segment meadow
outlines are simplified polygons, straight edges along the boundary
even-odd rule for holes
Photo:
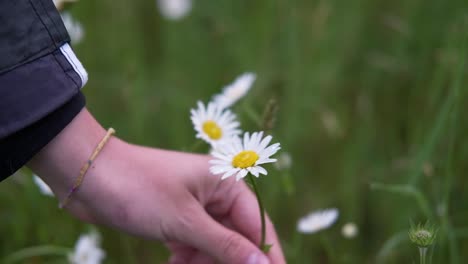
[[[258,77],[248,94],[233,107],[246,131],[265,129],[265,109],[274,104],[278,111],[268,118],[270,133],[282,146],[281,152],[291,154],[292,166],[280,170],[268,165],[269,174],[258,181],[267,210],[276,227],[289,263],[419,263],[418,249],[408,238],[409,223],[433,223],[437,229],[437,237],[429,252],[432,263],[466,263],[468,259],[468,201],[466,172],[468,168],[468,91],[467,53],[468,49],[468,2],[464,0],[399,0],[395,1],[373,0],[256,0],[218,1],[196,0],[189,15],[178,21],[167,20],[160,14],[154,1],[134,0],[81,0],[70,7],[69,12],[82,24],[85,31],[84,40],[73,48],[89,73],[90,79],[83,91],[87,99],[87,107],[105,127],[115,127],[118,136],[133,143],[167,149],[188,150],[196,140],[189,113],[198,100],[206,101],[243,72],[254,72]],[[30,177],[31,172],[25,168],[0,184],[0,258],[24,248],[46,245],[72,248],[80,234],[92,228],[57,208],[56,199],[42,195]],[[106,252],[105,263],[164,263],[169,254],[161,243],[133,237],[105,227],[95,227],[102,236],[102,247]],[[309,212],[326,208],[338,208],[339,218],[330,228],[311,234],[300,234],[296,227],[298,220]],[[18,263],[64,263],[63,258],[52,256],[36,256]],[[342,226],[350,222],[357,224],[358,233],[353,239],[342,236]],[[208,147],[197,150],[207,153]]]

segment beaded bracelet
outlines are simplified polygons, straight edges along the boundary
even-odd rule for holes
[[[68,203],[71,198],[72,194],[78,190],[82,183],[85,175],[91,165],[104,146],[115,132],[114,128],[109,128],[107,131],[106,135],[104,137],[99,143],[90,157],[83,166],[80,171],[79,175],[76,179],[73,186],[69,191],[65,198],[59,203],[59,208],[64,208]]]

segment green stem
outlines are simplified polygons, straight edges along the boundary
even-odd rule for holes
[[[269,251],[270,246],[265,244],[265,227],[266,229],[265,220],[265,211],[260,196],[256,183],[252,175],[250,174],[249,173],[248,177],[253,189],[256,196],[260,212],[261,222],[261,239],[260,246],[259,246],[262,251],[266,253]]]
[[[334,254],[332,245],[328,237],[324,235],[321,235],[321,243],[324,248],[327,255],[328,262],[330,263],[334,263]]]
[[[420,264],[426,264],[426,260],[427,248],[425,247],[419,247],[420,259]]]
[[[189,152],[196,152],[202,145],[202,140],[198,139],[192,144],[193,145],[189,148]]]
[[[69,248],[47,245],[43,245],[45,246],[40,246],[25,248],[13,253],[5,258],[3,263],[7,264],[10,263],[14,263],[24,259],[39,256],[47,256],[45,255],[53,256],[51,255],[60,256],[67,256],[68,254],[71,250]]]
[[[293,252],[295,253],[293,257],[293,259],[296,261],[293,263],[300,263],[300,262],[302,258],[302,235],[298,232],[294,232],[294,245]]]

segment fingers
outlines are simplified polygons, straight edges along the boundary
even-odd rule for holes
[[[176,243],[166,243],[171,252],[171,256],[167,264],[215,264],[216,262],[214,258],[210,256],[191,247],[182,244]]]
[[[231,222],[235,229],[258,245],[261,239],[261,225],[260,214],[258,204],[255,196],[245,184],[239,184],[243,189],[234,201],[231,208],[230,217]],[[274,264],[279,264],[286,263],[282,251],[281,246],[276,233],[270,219],[266,216],[266,244],[273,244],[268,255]]]
[[[193,264],[216,264],[216,261],[211,257],[201,252],[198,252],[198,253],[194,255],[192,259],[188,262],[186,263]]]
[[[234,264],[270,264],[268,258],[259,250],[257,246],[243,236],[238,233],[228,229],[217,222],[206,213],[202,207],[199,208],[190,212],[183,212],[178,223],[175,223],[173,232],[175,232],[174,237],[179,241],[189,245],[213,257],[221,263]]]

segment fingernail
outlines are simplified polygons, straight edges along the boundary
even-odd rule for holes
[[[247,264],[270,264],[270,261],[264,256],[257,253],[253,253],[255,254],[250,255],[246,263]]]

